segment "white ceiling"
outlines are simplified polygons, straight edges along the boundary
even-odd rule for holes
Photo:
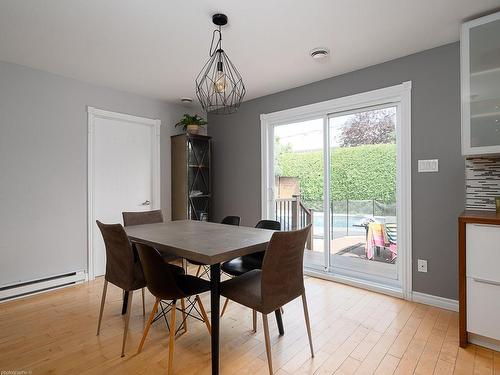
[[[460,23],[465,19],[500,6],[499,0],[210,0],[0,0],[0,60],[24,65],[84,81],[175,102],[182,96],[195,97],[194,80],[207,58],[213,25],[210,16],[216,12],[227,13],[230,22],[223,30],[223,44],[227,53],[242,75],[247,89],[246,100],[348,72],[458,40]],[[331,49],[331,57],[321,62],[313,61],[308,54],[309,50],[320,45]]]

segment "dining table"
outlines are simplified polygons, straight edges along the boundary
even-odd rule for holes
[[[130,240],[134,243],[140,243],[152,246],[160,252],[199,262],[210,266],[211,344],[211,363],[213,375],[219,374],[219,347],[220,325],[220,301],[221,263],[242,256],[257,252],[265,251],[274,231],[270,230],[249,227],[228,225],[192,220],[180,220],[161,223],[149,224],[126,227],[125,230]],[[281,313],[277,310],[276,315],[280,336],[284,333]]]

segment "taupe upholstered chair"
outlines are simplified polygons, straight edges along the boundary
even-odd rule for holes
[[[151,211],[129,212],[122,212],[123,219],[125,227],[130,226],[148,224],[159,223],[163,223],[164,219],[161,210],[153,210]]]
[[[143,267],[148,289],[157,298],[151,312],[147,323],[138,350],[139,354],[142,350],[143,346],[151,325],[154,320],[163,317],[167,320],[166,315],[170,311],[171,315],[169,327],[169,347],[168,374],[172,373],[174,342],[175,336],[177,332],[176,327],[176,320],[177,300],[182,300],[187,299],[188,303],[187,310],[183,305],[181,311],[183,315],[183,319],[179,329],[183,326],[186,331],[186,320],[188,315],[204,322],[210,334],[211,330],[210,324],[203,305],[198,295],[210,290],[210,282],[191,275],[179,274],[174,274],[169,266],[163,262],[160,253],[155,249],[149,246],[141,244],[137,244],[137,248]],[[195,304],[198,304],[200,317],[191,314],[193,310],[198,311],[195,307]],[[161,313],[155,318],[156,313],[158,310],[158,304],[161,308]],[[164,301],[173,301],[165,307],[163,305]],[[194,300],[189,299],[191,296],[195,296]]]
[[[273,375],[272,358],[267,315],[278,309],[282,306],[298,297],[302,297],[305,319],[311,353],[314,357],[310,325],[303,276],[303,257],[305,245],[311,225],[307,225],[304,229],[286,232],[274,232],[266,250],[261,270],[256,269],[221,283],[221,295],[250,308],[262,314],[269,371]]]
[[[258,252],[233,259],[229,261],[222,263],[221,270],[225,273],[233,277],[238,276],[255,269],[261,269],[265,252]],[[281,228],[280,222],[272,220],[260,220],[255,227],[256,228],[279,231]],[[228,305],[229,299],[226,299],[221,314],[221,318],[224,314]],[[254,323],[254,331],[256,331],[256,327]]]
[[[163,215],[161,210],[154,210],[150,211],[130,212],[122,212],[123,221],[125,227],[148,224],[163,223],[164,221]],[[178,261],[182,258],[160,252],[162,257],[165,262],[169,262]],[[179,272],[179,270],[175,270],[174,272]]]
[[[106,268],[98,324],[97,335],[99,335],[106,296],[107,290],[108,282],[120,288],[125,292],[129,293],[127,304],[127,310],[126,314],[121,356],[124,357],[125,346],[128,330],[133,295],[133,291],[144,288],[146,283],[142,268],[139,259],[134,254],[133,248],[123,227],[121,224],[104,224],[97,220],[97,224],[101,232],[104,241],[106,252]],[[143,311],[144,313],[144,292],[142,295]]]

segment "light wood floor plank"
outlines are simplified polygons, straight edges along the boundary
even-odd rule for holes
[[[458,314],[339,284],[308,277],[306,285],[316,357],[311,359],[300,298],[286,305],[283,317],[286,334],[280,338],[274,316],[270,314],[269,321],[275,375],[388,374],[415,374],[500,375],[500,353],[472,345],[465,349],[458,349]],[[141,354],[135,354],[148,316],[142,316],[141,298],[133,299],[125,358],[120,358],[124,319],[121,314],[122,292],[117,288],[109,286],[100,335],[95,336],[102,288],[102,278],[91,282],[2,304],[0,311],[0,370],[25,370],[37,374],[134,374],[143,375],[167,372],[168,334],[163,320],[153,324]],[[252,315],[250,309],[231,302],[221,322],[221,374],[226,375],[251,375],[268,374],[262,324],[259,319],[257,334],[252,333]],[[210,374],[210,338],[203,323],[191,319],[188,332],[176,337],[173,369],[176,374],[189,375]],[[151,309],[154,302],[153,296],[146,292],[146,309]],[[206,308],[210,306],[208,293],[201,297]]]

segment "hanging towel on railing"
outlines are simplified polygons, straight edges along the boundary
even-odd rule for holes
[[[384,224],[377,223],[371,222],[368,227],[368,231],[366,247],[366,255],[367,259],[373,259],[374,255],[374,251],[376,247],[384,248],[388,244],[388,240]]]

